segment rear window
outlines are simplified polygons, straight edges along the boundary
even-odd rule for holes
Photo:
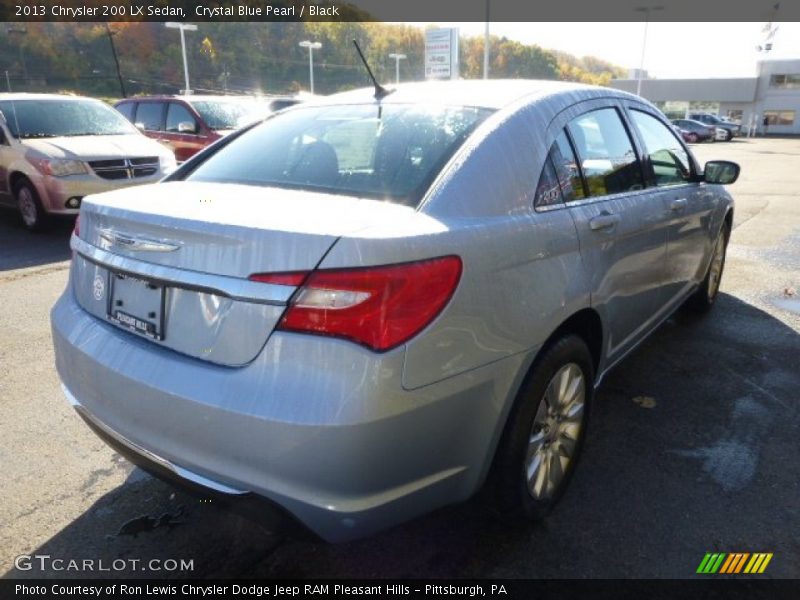
[[[415,206],[444,165],[470,134],[493,111],[478,108],[408,105],[377,106],[370,104],[299,108],[277,115],[248,131],[197,166],[185,179],[193,181],[224,182],[314,190],[358,196],[378,198]]]

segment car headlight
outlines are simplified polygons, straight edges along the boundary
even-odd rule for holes
[[[71,175],[84,174],[88,172],[87,168],[84,162],[78,160],[62,159],[40,159],[34,162],[39,171],[46,175],[58,177],[62,177]]]

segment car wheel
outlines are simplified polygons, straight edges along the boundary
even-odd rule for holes
[[[689,143],[697,143],[698,139],[698,135],[692,132],[688,134],[687,138]]]
[[[592,357],[585,342],[579,336],[569,335],[550,346],[536,362],[521,389],[513,407],[496,456],[492,484],[496,500],[495,507],[501,510],[503,515],[534,521],[543,518],[555,505],[565,490],[577,463],[583,444],[594,387],[594,373]]]
[[[730,232],[729,228],[726,223],[720,232],[715,242],[712,257],[705,277],[699,288],[696,291],[687,301],[686,306],[695,312],[701,313],[709,311],[713,306],[717,297],[725,263],[727,245]]]
[[[732,140],[733,136],[733,135],[732,131],[728,130],[726,133],[725,141],[729,142]]]
[[[18,209],[25,227],[31,231],[40,231],[47,225],[47,219],[39,198],[34,186],[26,179],[21,179],[14,185],[14,191]]]

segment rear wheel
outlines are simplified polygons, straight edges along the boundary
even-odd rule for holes
[[[713,306],[717,297],[725,263],[727,245],[730,232],[727,223],[721,230],[715,242],[711,260],[708,269],[706,276],[698,289],[686,302],[686,307],[695,312],[703,313],[709,311]]]
[[[14,185],[14,191],[18,209],[24,225],[31,231],[40,231],[46,226],[47,222],[46,214],[43,209],[38,195],[32,183],[26,179],[21,179]]]
[[[695,143],[698,141],[698,137],[696,133],[692,132],[690,132],[687,137],[688,142],[691,143]]]
[[[579,336],[571,335],[557,341],[538,359],[521,390],[513,408],[494,465],[494,489],[498,506],[504,515],[531,520],[541,519],[553,508],[565,490],[574,470],[582,448],[593,391],[594,372],[591,355],[584,341]]]

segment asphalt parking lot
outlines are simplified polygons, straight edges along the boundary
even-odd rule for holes
[[[7,577],[73,576],[316,577],[690,578],[706,552],[774,552],[766,577],[800,578],[800,460],[798,393],[800,377],[800,139],[756,139],[694,146],[701,161],[713,158],[733,159],[743,166],[742,178],[731,188],[738,205],[718,306],[705,318],[675,315],[607,378],[598,396],[582,461],[559,508],[541,525],[513,527],[488,515],[480,500],[446,508],[366,540],[336,546],[287,537],[175,490],[130,465],[96,438],[64,401],[53,364],[48,312],[67,282],[69,225],[41,235],[27,235],[15,214],[0,211],[0,482],[0,571]],[[148,572],[84,573],[14,569],[16,555],[42,554],[69,559],[193,559],[194,571],[182,573]]]

